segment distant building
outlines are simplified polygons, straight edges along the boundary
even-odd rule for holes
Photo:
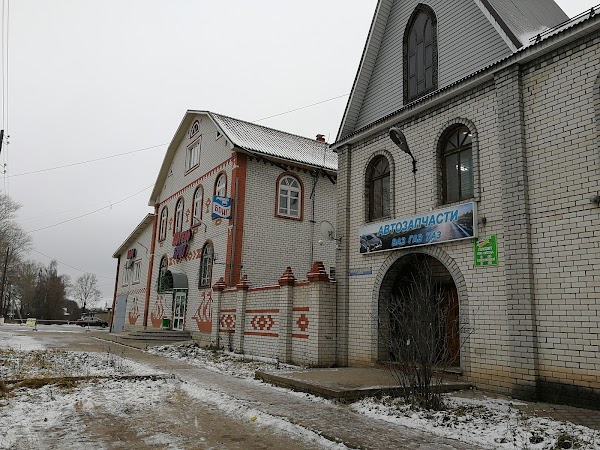
[[[113,327],[115,331],[147,328],[185,330],[201,343],[213,343],[218,335],[217,322],[222,318],[230,329],[235,327],[235,316],[241,324],[241,311],[234,313],[230,307],[224,312],[212,305],[215,297],[214,285],[220,280],[219,289],[235,290],[242,278],[250,289],[266,287],[279,288],[278,280],[289,265],[300,279],[305,279],[315,260],[323,262],[328,271],[335,268],[335,241],[321,242],[320,225],[324,220],[335,226],[336,213],[335,188],[337,157],[321,137],[313,140],[207,111],[187,111],[168,148],[150,200],[155,212],[147,216],[113,255],[118,260]],[[265,328],[263,321],[269,320],[270,327],[279,326],[278,305],[266,297],[257,301],[246,321],[250,333]],[[276,333],[262,333],[264,338],[277,338]]]
[[[387,305],[399,299],[418,262],[428,263],[454,312],[445,338],[450,344],[449,360],[456,365],[454,372],[477,386],[516,395],[599,406],[600,402],[600,250],[600,164],[599,145],[600,91],[600,17],[592,11],[570,21],[552,0],[519,2],[500,0],[430,0],[426,4],[416,1],[380,0],[336,141],[332,146],[338,154],[338,231],[343,238],[337,268],[337,364],[342,365],[367,365],[394,360],[382,337],[382,329],[392,332],[399,325],[392,323]]]

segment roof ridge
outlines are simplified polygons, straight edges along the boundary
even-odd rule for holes
[[[304,139],[312,143],[317,144],[323,146],[330,146],[325,142],[321,142],[311,138],[304,136],[273,128],[245,120],[214,112],[207,111],[208,114],[230,119],[250,125],[255,127],[259,127],[266,130],[273,131],[291,136],[298,138]]]

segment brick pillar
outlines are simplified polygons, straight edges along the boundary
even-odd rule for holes
[[[498,129],[502,200],[504,254],[507,303],[506,307],[509,345],[509,358],[508,365],[513,383],[512,394],[524,398],[534,397],[538,371],[536,322],[529,213],[528,208],[528,188],[522,81],[519,65],[514,65],[496,75],[495,80],[498,120]]]
[[[247,275],[243,275],[239,282],[236,286],[237,290],[236,309],[236,314],[235,331],[233,341],[233,349],[238,353],[244,353],[244,340],[245,322],[247,298],[250,285],[247,278]]]
[[[330,283],[330,279],[322,262],[316,261],[313,265],[308,275],[310,286],[311,307],[315,321],[311,338],[316,340],[316,354],[313,358],[316,365],[321,366],[331,366],[336,364],[336,343],[335,334],[336,330],[335,297],[335,287]]]
[[[212,319],[211,338],[211,342],[214,347],[218,348],[220,345],[219,329],[220,315],[220,311],[222,302],[223,292],[226,287],[223,277],[222,279],[221,277],[213,287],[214,296],[213,300],[212,311]]]
[[[279,338],[279,360],[283,362],[292,362],[292,349],[293,293],[296,280],[292,271],[291,267],[287,267],[284,273],[278,280],[280,287],[280,302],[279,315],[280,319]]]
[[[340,249],[336,254],[336,299],[337,303],[336,332],[336,361],[339,366],[348,366],[349,306],[349,280],[350,238],[351,234],[350,223],[351,167],[351,155],[350,146],[344,146],[337,150],[338,156],[337,189],[337,225],[338,235],[345,237],[339,243]]]

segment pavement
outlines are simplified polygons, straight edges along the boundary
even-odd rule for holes
[[[385,394],[399,387],[390,374],[389,370],[379,367],[362,367],[360,368],[315,368],[298,370],[280,371],[276,373],[257,372],[256,377],[264,381],[275,385],[309,393],[326,398],[347,401],[351,401],[361,397]],[[472,398],[482,398],[487,397],[514,400],[513,405],[528,416],[548,417],[561,421],[567,421],[593,429],[600,430],[600,410],[592,410],[564,405],[539,402],[526,402],[491,392],[472,389],[469,384],[444,380],[440,385],[440,389],[445,392],[458,391],[454,395]],[[148,341],[122,340],[118,334],[109,333],[102,333],[101,338],[143,350],[148,347]],[[152,345],[163,345],[175,343],[172,340],[163,342],[152,342]]]

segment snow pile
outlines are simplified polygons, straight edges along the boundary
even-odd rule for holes
[[[486,398],[460,398],[449,394],[445,396],[447,409],[443,411],[432,411],[417,409],[405,404],[399,399],[384,398],[380,400],[372,398],[361,400],[352,405],[353,410],[363,414],[393,423],[433,433],[437,435],[491,448],[502,449],[518,449],[543,450],[576,448],[580,450],[600,450],[600,432],[567,422],[560,422],[553,419],[527,416],[515,407],[516,403],[505,400]]]
[[[147,352],[156,355],[172,358],[190,363],[218,373],[226,373],[241,378],[253,379],[256,371],[268,371],[297,369],[300,367],[277,363],[276,359],[237,354],[230,352],[214,351],[201,348],[194,344],[175,344],[148,348]]]

